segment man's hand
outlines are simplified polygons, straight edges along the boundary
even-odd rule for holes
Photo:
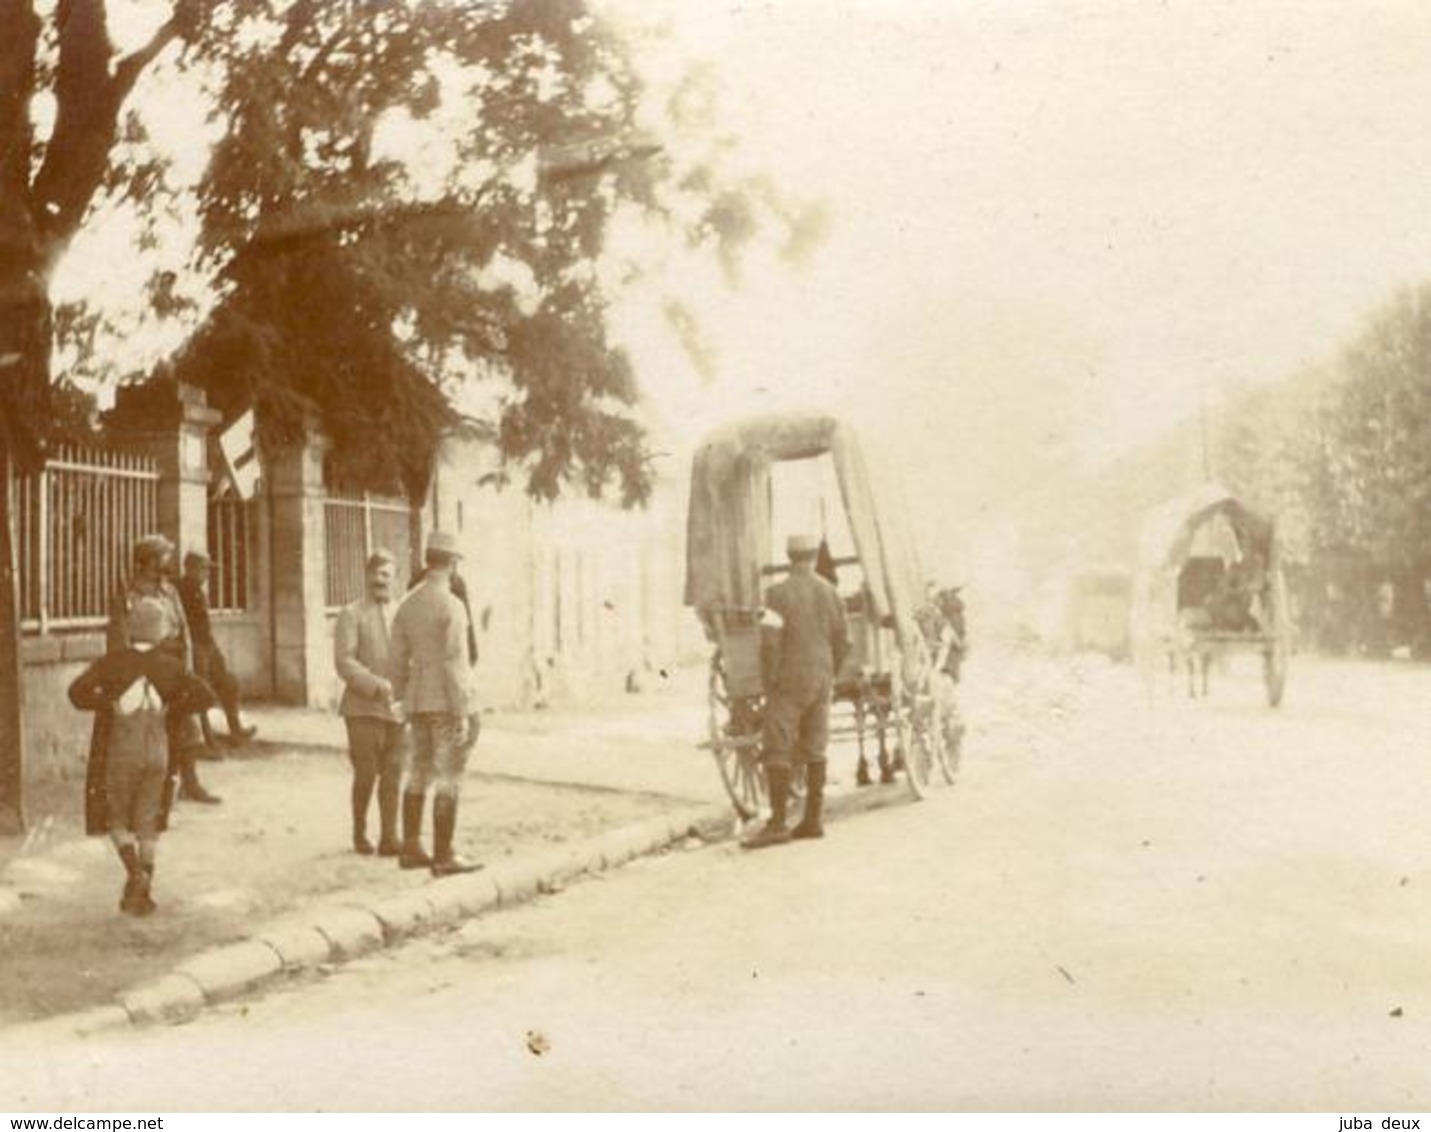
[[[473,712],[464,719],[464,730],[461,745],[464,749],[469,750],[476,746],[481,730],[481,717],[479,712]]]
[[[383,677],[375,677],[374,694],[379,701],[386,705],[391,705],[393,700],[393,687],[391,681]]]

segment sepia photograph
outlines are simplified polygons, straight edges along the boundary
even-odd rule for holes
[[[0,1108],[14,1128],[62,1130],[61,1114],[128,1114],[128,1128],[163,1128],[164,1114],[471,1113],[1007,1113],[1056,1124],[1087,1114],[1305,1114],[1323,1129],[1416,1127],[1431,1097],[1431,7],[1394,0],[0,0]]]

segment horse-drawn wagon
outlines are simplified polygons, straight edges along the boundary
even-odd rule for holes
[[[852,428],[832,417],[816,414],[783,414],[743,420],[714,431],[699,445],[693,463],[687,542],[686,604],[694,608],[711,643],[707,747],[713,752],[726,791],[742,819],[753,819],[767,800],[759,747],[766,689],[761,620],[766,584],[789,568],[774,557],[785,466],[821,464],[819,499],[802,501],[825,526],[817,570],[835,581],[844,603],[853,648],[836,676],[831,740],[853,740],[858,751],[856,775],[869,780],[872,753],[884,783],[902,774],[914,796],[922,796],[936,773],[952,782],[953,774],[937,716],[935,659],[915,620],[925,584],[899,497],[873,476]]]
[[[1294,634],[1276,522],[1252,510],[1221,488],[1210,485],[1152,511],[1144,525],[1134,596],[1134,623],[1139,662],[1150,685],[1164,661],[1172,673],[1186,670],[1189,695],[1208,693],[1208,673],[1215,660],[1231,651],[1260,654],[1267,701],[1274,708],[1282,702]]]

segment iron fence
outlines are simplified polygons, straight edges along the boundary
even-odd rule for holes
[[[131,544],[157,528],[159,472],[151,459],[125,452],[61,445],[38,473],[16,477],[11,484],[22,629],[46,633],[54,629],[91,627],[105,623],[110,601],[125,576]]]

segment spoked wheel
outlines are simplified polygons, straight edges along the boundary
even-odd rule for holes
[[[711,661],[709,683],[708,745],[712,751],[725,789],[741,821],[750,822],[768,809],[768,787],[760,755],[760,748],[763,701],[761,697],[732,697],[729,692],[721,655],[718,649]],[[790,804],[792,808],[800,804],[804,794],[804,770],[796,767],[790,787]]]
[[[758,707],[746,700],[732,700],[728,694],[722,658],[718,649],[712,657],[710,666],[708,728],[709,744],[727,793],[741,821],[750,821],[759,814],[766,800],[766,786],[759,760],[759,730]]]
[[[1289,651],[1285,637],[1278,636],[1263,655],[1264,678],[1268,705],[1273,708],[1279,707],[1284,693],[1288,669]]]

